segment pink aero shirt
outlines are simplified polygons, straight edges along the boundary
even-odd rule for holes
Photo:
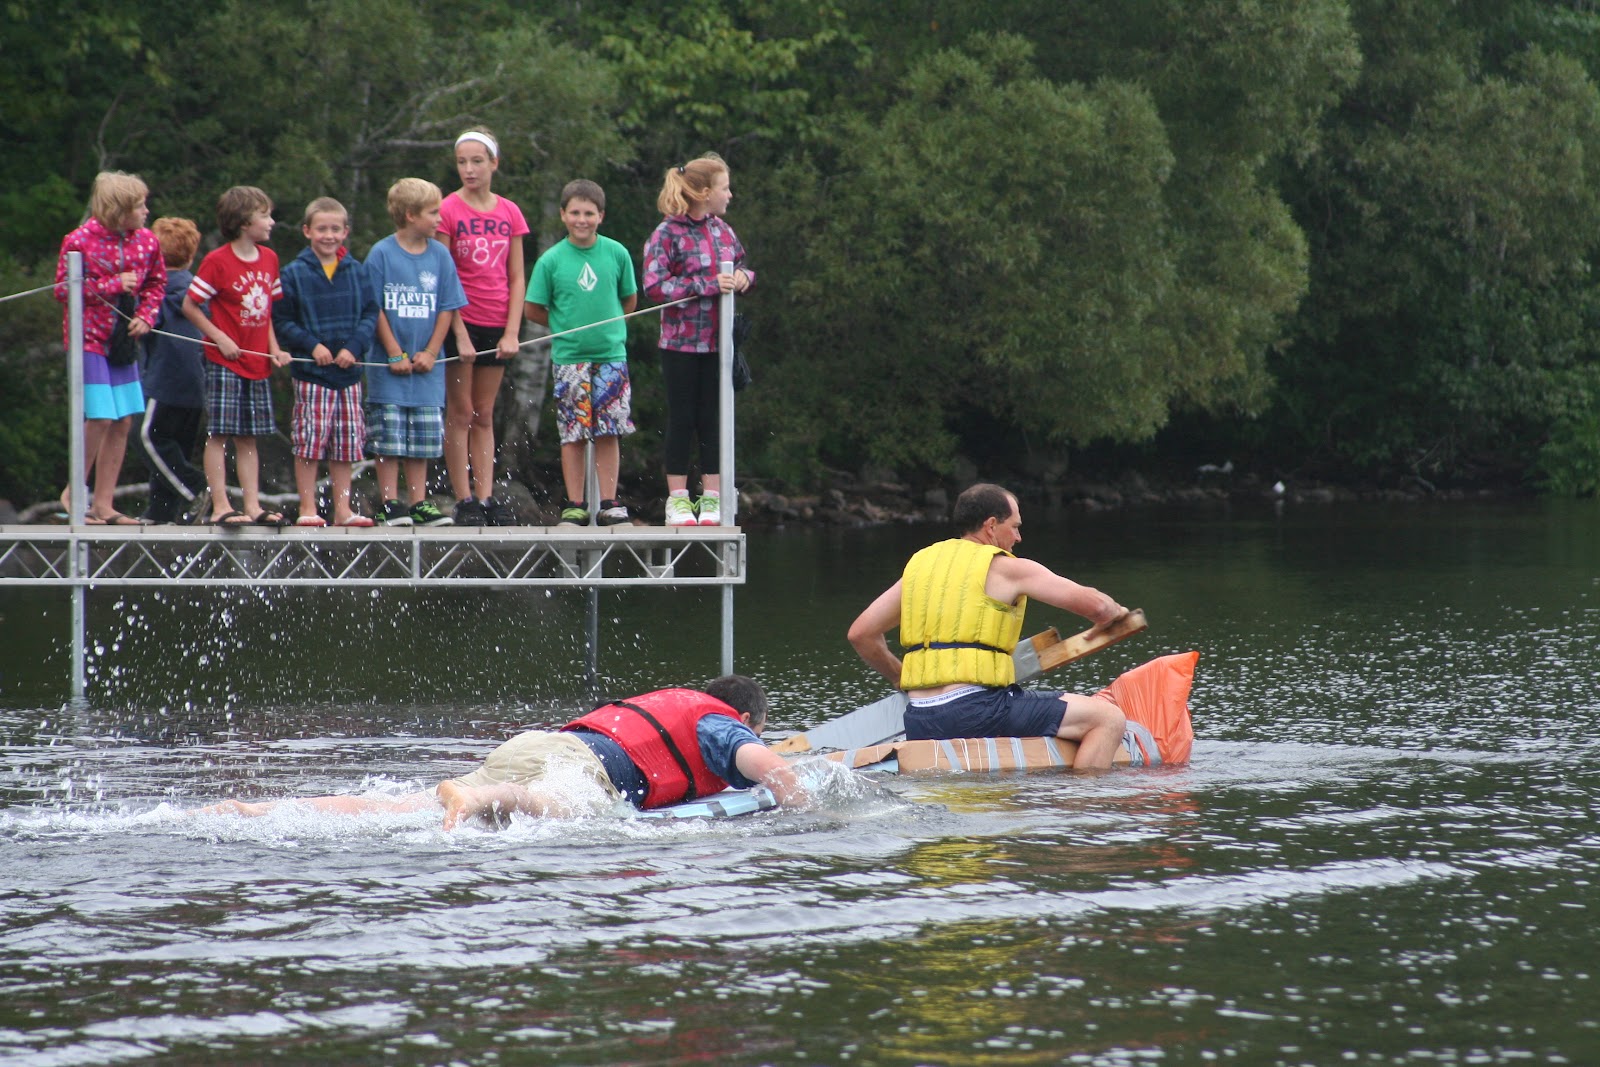
[[[495,328],[504,328],[510,305],[509,256],[512,243],[530,232],[521,210],[508,198],[499,195],[493,210],[481,213],[465,203],[458,193],[451,193],[442,200],[439,235],[447,241],[469,304],[461,311],[465,320],[472,325]]]

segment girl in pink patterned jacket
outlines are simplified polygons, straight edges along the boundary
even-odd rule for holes
[[[146,224],[148,188],[139,177],[119,172],[103,172],[96,176],[91,192],[89,220],[64,237],[56,275],[55,296],[65,305],[68,301],[68,252],[82,252],[84,280],[84,407],[85,469],[61,496],[70,514],[73,488],[94,476],[94,493],[85,513],[88,524],[137,525],[139,521],[116,511],[114,500],[133,415],[145,409],[133,344],[152,329],[164,296],[167,274],[159,242]],[[70,344],[70,319],[64,320],[64,343]]]

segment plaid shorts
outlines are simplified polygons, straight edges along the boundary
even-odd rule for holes
[[[587,441],[591,435],[588,424],[592,421],[592,437],[620,436],[636,432],[631,417],[631,382],[626,360],[554,365],[554,386],[560,442],[566,444]]]
[[[293,381],[294,401],[291,424],[292,454],[301,459],[355,462],[362,459],[365,436],[365,419],[362,384],[357,382],[343,389],[335,389],[322,384],[297,379]]]
[[[215,437],[242,436],[246,437],[267,436],[277,433],[269,381],[265,379],[247,379],[208,359],[205,364],[208,435]]]
[[[431,459],[441,457],[443,450],[443,409],[438,407],[403,407],[391,404],[367,404],[365,452],[370,456]]]

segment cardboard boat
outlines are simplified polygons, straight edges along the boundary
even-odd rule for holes
[[[1157,658],[1127,671],[1095,695],[1115,703],[1127,716],[1127,726],[1113,766],[1149,767],[1187,763],[1191,755],[1194,736],[1187,702],[1199,653],[1192,651]],[[1069,767],[1076,755],[1077,743],[1053,737],[1017,738],[1012,737],[895,741],[831,752],[826,756],[857,770],[882,773],[1014,771]]]

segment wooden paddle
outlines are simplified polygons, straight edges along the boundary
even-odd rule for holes
[[[905,694],[897,692],[881,700],[840,716],[803,733],[792,735],[771,745],[775,752],[794,754],[823,749],[841,749],[865,747],[894,739],[904,732]],[[1132,609],[1103,631],[1087,630],[1064,639],[1053,627],[1020,642],[1013,654],[1017,682],[1025,682],[1043,673],[1098,651],[1146,629],[1149,623],[1141,609]]]

